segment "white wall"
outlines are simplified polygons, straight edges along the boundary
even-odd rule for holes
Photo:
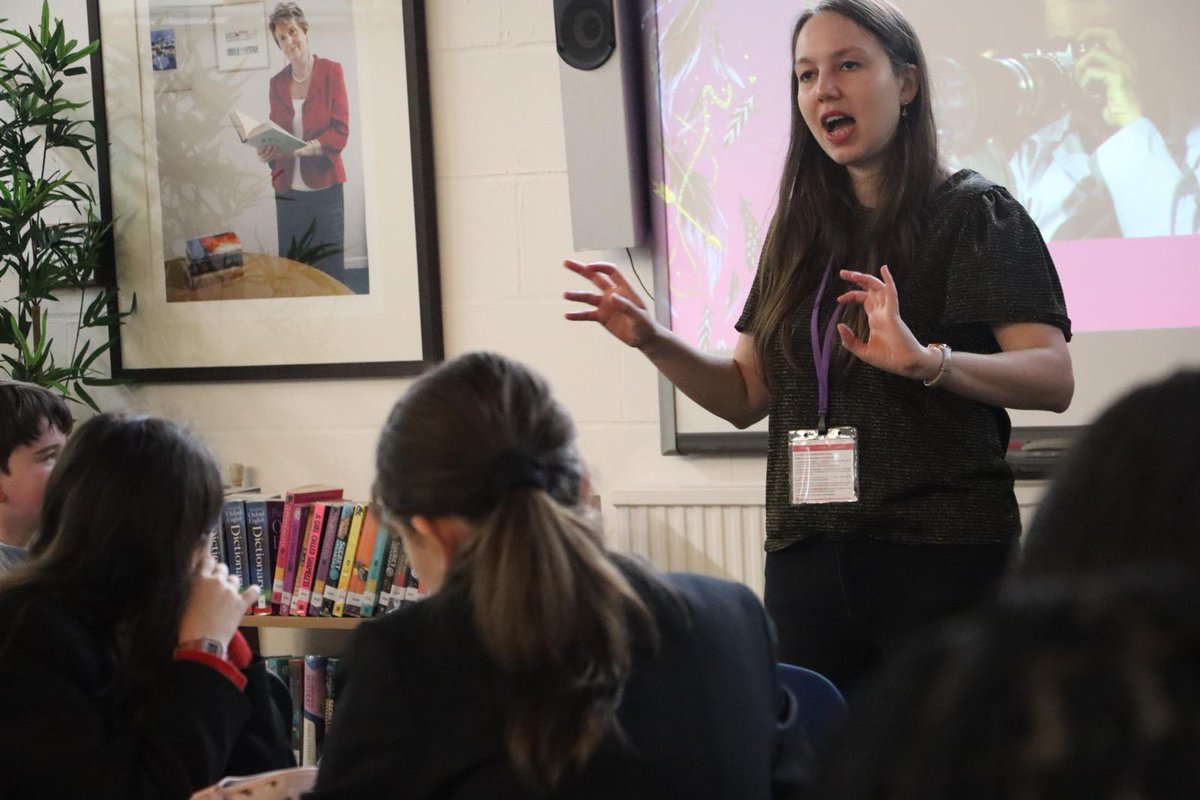
[[[623,263],[624,252],[572,253],[558,78],[551,5],[543,0],[427,0],[445,339],[448,357],[479,348],[500,351],[533,365],[548,378],[579,424],[582,450],[591,462],[599,492],[689,488],[762,490],[765,466],[762,458],[662,456],[659,452],[656,376],[645,358],[619,345],[596,326],[564,321],[561,291],[579,282],[559,265],[563,257],[606,258]],[[366,497],[372,480],[373,445],[385,415],[408,381],[377,380],[150,385],[96,392],[105,409],[127,408],[188,421],[204,435],[222,461],[244,463],[254,483],[276,490],[313,481],[343,485],[352,496]],[[19,0],[11,12],[6,1],[5,15],[23,25],[36,19],[41,0]],[[1025,518],[1036,503],[1040,485],[1017,489]],[[653,274],[647,252],[635,254],[643,276]]]
[[[565,256],[625,258],[621,253],[572,253],[552,5],[544,0],[431,0],[427,1],[445,340],[448,357],[478,348],[499,351],[529,363],[546,375],[579,424],[582,449],[592,463],[599,491],[652,488],[762,486],[764,466],[761,458],[686,458],[661,456],[659,449],[655,372],[639,354],[624,349],[597,327],[564,321],[561,292],[578,282],[559,265]],[[298,382],[143,385],[102,395],[106,408],[130,408],[187,420],[202,432],[222,460],[244,462],[255,482],[271,490],[308,482],[340,483],[353,495],[366,497],[372,480],[372,448],[385,414],[407,383],[402,379]],[[639,268],[646,277],[652,273],[647,253],[639,253]]]

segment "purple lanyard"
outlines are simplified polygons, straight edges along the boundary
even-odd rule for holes
[[[827,431],[827,417],[829,406],[829,378],[833,340],[833,335],[844,307],[840,303],[826,325],[823,348],[819,331],[819,316],[822,298],[832,271],[832,263],[827,268],[819,285],[813,307],[810,325],[813,359],[818,387],[818,433],[824,435]]]

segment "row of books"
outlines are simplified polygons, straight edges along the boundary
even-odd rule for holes
[[[243,588],[257,583],[263,591],[251,612],[258,615],[370,617],[421,598],[421,587],[409,564],[399,535],[381,525],[367,503],[343,500],[343,489],[316,484],[291,489],[281,498],[255,491],[230,494],[225,497],[220,531],[214,531],[210,539],[212,555],[238,577]]]
[[[289,689],[292,702],[291,741],[297,764],[301,766],[314,766],[319,762],[325,738],[333,723],[336,694],[334,686],[340,658],[320,655],[276,656],[264,658],[267,669],[277,675]]]

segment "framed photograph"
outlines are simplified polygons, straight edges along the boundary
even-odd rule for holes
[[[136,310],[120,327],[112,361],[114,375],[146,381],[244,380],[417,374],[443,356],[426,45],[423,0],[301,0],[297,3],[152,0],[112,0],[99,7],[103,106],[110,163],[122,165],[111,177],[115,255],[112,273],[124,309],[136,298]]]

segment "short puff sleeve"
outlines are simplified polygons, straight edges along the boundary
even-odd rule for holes
[[[942,321],[947,326],[974,323],[997,324],[1019,322],[1035,322],[1049,324],[1061,329],[1069,342],[1071,335],[1071,326],[1060,281],[1053,260],[1038,228],[1026,211],[1003,187],[991,185],[963,204],[957,240],[946,268],[946,297]]]

